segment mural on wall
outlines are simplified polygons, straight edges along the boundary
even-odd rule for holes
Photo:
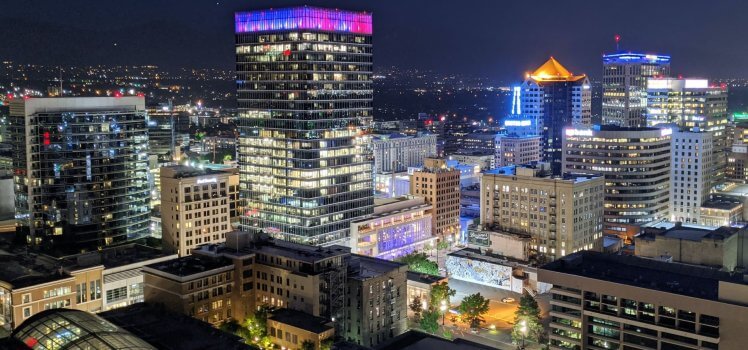
[[[512,267],[500,265],[478,260],[473,260],[465,258],[453,256],[447,256],[446,267],[449,277],[462,280],[486,285],[507,290],[511,290],[511,283]]]

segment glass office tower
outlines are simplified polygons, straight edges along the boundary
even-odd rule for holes
[[[235,13],[237,75],[237,94],[239,113],[239,159],[242,196],[247,203],[241,226],[245,230],[262,230],[278,239],[317,245],[345,242],[349,235],[350,221],[373,213],[372,157],[369,130],[372,120],[372,14],[304,6]]]
[[[603,124],[611,124],[626,127],[641,127],[647,125],[647,82],[649,78],[658,77],[667,77],[670,73],[670,56],[629,52],[618,52],[603,55],[603,89],[602,116]]]
[[[13,100],[10,105],[10,141],[14,149],[13,158],[17,229],[30,245],[52,253],[64,254],[98,249],[108,245],[148,236],[150,219],[147,153],[148,139],[144,101],[143,97],[81,97],[77,98],[34,98]]]

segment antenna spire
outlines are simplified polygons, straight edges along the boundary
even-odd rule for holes
[[[622,37],[618,34],[617,33],[614,37],[616,46],[616,51],[621,50],[619,49],[619,45],[621,38]]]

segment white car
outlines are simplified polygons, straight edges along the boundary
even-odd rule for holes
[[[515,299],[510,297],[504,297],[506,298],[502,298],[501,301],[503,303],[510,303],[515,302]]]

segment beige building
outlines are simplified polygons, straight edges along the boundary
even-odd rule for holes
[[[550,177],[550,168],[545,162],[532,165],[503,167],[484,174],[481,181],[481,223],[495,231],[529,234],[532,240],[530,246],[530,258],[552,260],[577,251],[588,249],[600,249],[602,238],[602,230],[604,183],[603,177],[590,175],[576,176],[568,175],[564,178]]]
[[[448,168],[444,159],[434,158],[425,158],[423,169],[413,172],[410,179],[410,195],[424,197],[426,202],[433,206],[433,214],[432,225],[433,235],[443,240],[451,237],[456,241],[460,228],[460,170]]]
[[[377,344],[402,333],[406,328],[406,265],[375,258],[352,254],[348,247],[338,246],[320,247],[255,237],[246,232],[235,231],[228,234],[226,242],[220,245],[204,245],[194,250],[192,255],[144,267],[145,302],[163,304],[168,309],[197,318],[216,325],[228,319],[243,320],[261,305],[290,309],[331,321],[336,333],[360,344]],[[289,321],[283,322],[288,327],[277,326],[274,342],[290,349],[300,347],[302,340],[316,335],[301,332],[302,327]],[[329,336],[326,327],[324,331],[316,332],[317,344]],[[282,338],[276,335],[280,327]],[[295,344],[293,334],[298,336]]]
[[[550,319],[550,348],[555,350],[576,349],[642,349],[743,349],[748,341],[748,334],[745,330],[748,318],[748,288],[741,274],[732,274],[709,268],[626,256],[584,251],[559,259],[540,268],[538,273],[541,282],[552,284]]]
[[[175,252],[181,256],[189,255],[193,249],[202,244],[219,243],[225,241],[225,234],[232,230],[230,219],[231,200],[229,190],[230,184],[238,185],[238,174],[178,165],[162,168],[160,172],[161,180],[161,204],[162,238],[165,251]],[[236,177],[232,183],[232,176]]]
[[[721,227],[714,229],[701,226],[692,226],[676,223],[672,226],[659,228],[649,227],[645,228],[643,233],[635,237],[635,256],[644,257],[690,264],[712,266],[730,271],[748,266],[748,257],[744,252],[748,245],[745,241],[748,230],[744,228],[730,227]]]
[[[311,342],[314,346],[314,350],[319,350],[324,342],[332,342],[334,337],[334,331],[333,322],[327,319],[317,317],[298,311],[290,309],[281,309],[272,312],[268,317],[267,324],[267,332],[276,348],[293,350],[296,349],[302,349],[303,342]]]
[[[104,266],[100,264],[96,266],[67,268],[61,265],[58,260],[41,255],[36,257],[21,255],[13,255],[3,252],[0,265],[0,326],[8,330],[17,327],[25,320],[41,311],[58,308],[66,308],[92,312],[98,312],[102,310],[103,295],[102,290],[102,273]]]
[[[744,213],[744,205],[740,200],[726,196],[713,197],[701,204],[700,213],[701,224],[708,226],[729,226],[738,224],[744,220],[743,211]]]
[[[541,161],[541,136],[537,135],[518,136],[516,135],[497,135],[495,158],[496,167],[501,167],[511,165],[527,164],[533,162]]]

